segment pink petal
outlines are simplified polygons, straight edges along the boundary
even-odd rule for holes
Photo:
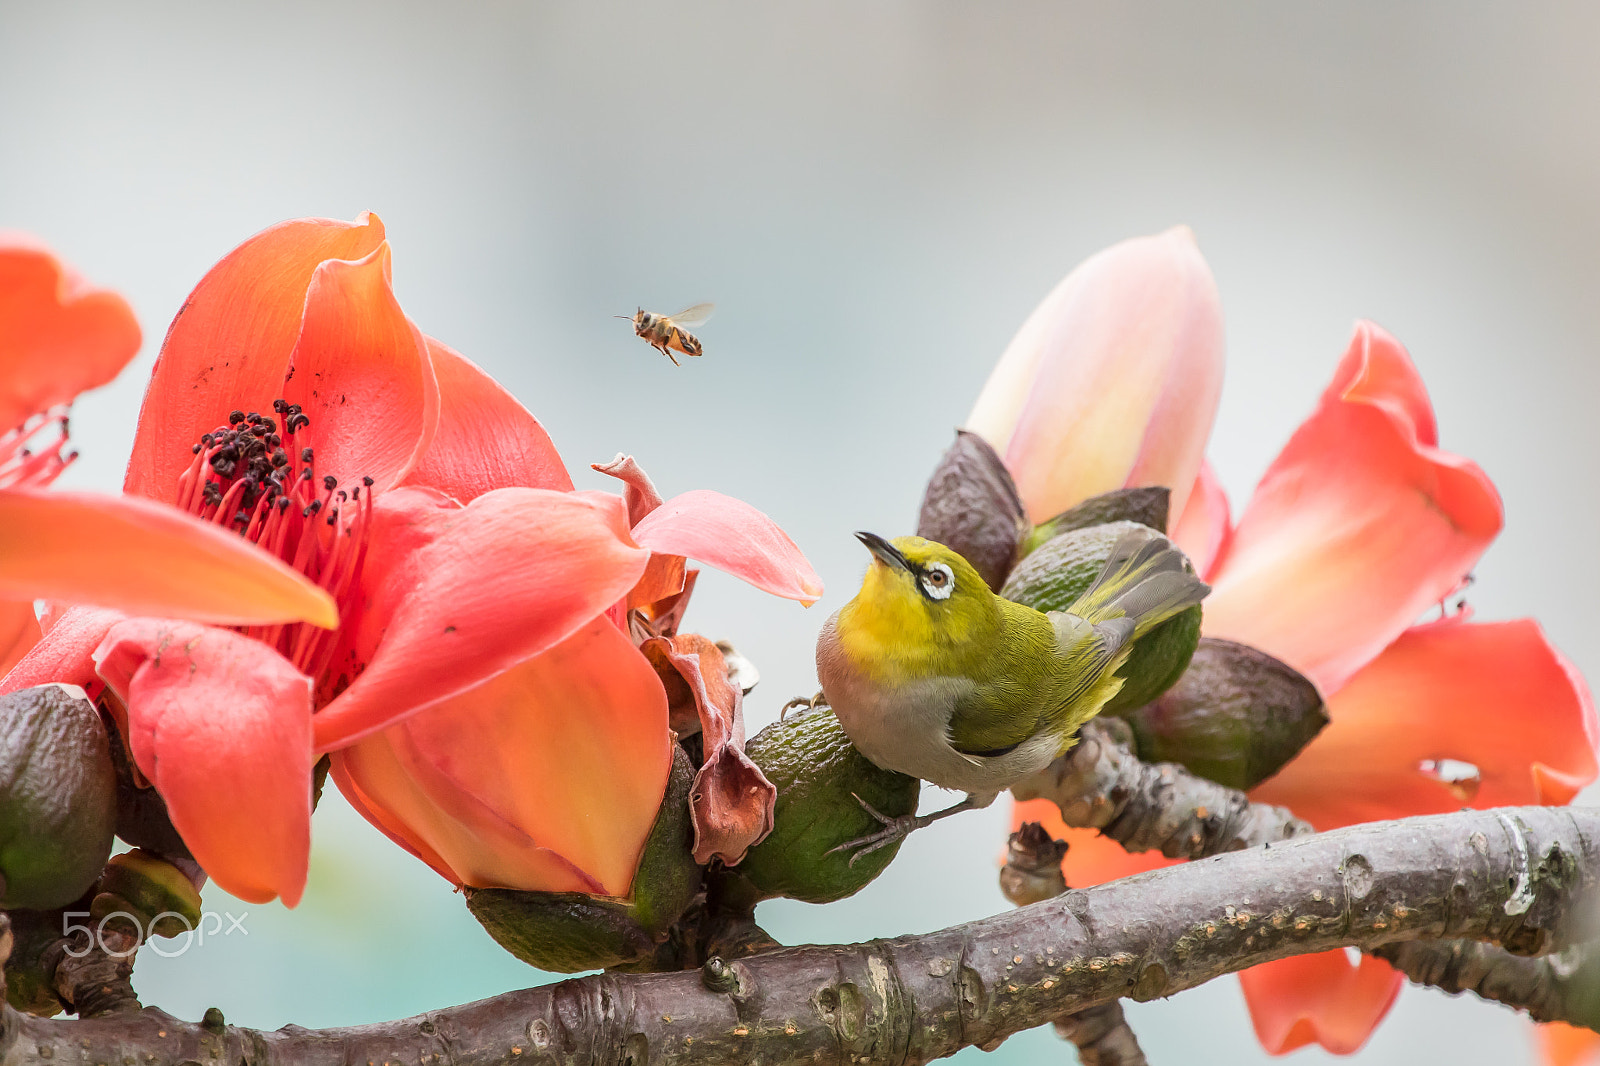
[[[1375,326],[1361,322],[1328,391],[1264,476],[1210,578],[1214,588],[1205,605],[1205,633],[1257,646],[1307,674],[1325,693],[1333,690],[1460,584],[1502,525],[1502,509],[1492,483],[1474,463],[1431,447],[1432,422],[1422,398],[1422,385],[1403,347]]]
[[[1183,511],[1172,524],[1171,537],[1191,560],[1197,573],[1205,575],[1222,552],[1231,533],[1229,502],[1225,492],[1210,463],[1206,461],[1202,466]]]
[[[1041,522],[1088,497],[1127,486],[1162,485],[1172,488],[1172,514],[1181,514],[1201,464],[1220,395],[1224,356],[1222,317],[1215,282],[1187,227],[1178,227],[1157,236],[1124,241],[1084,261],[1046,297],[1006,349],[967,420],[967,427],[984,436],[1006,460],[1032,521]]]
[[[762,841],[773,829],[777,790],[744,752],[745,732],[742,714],[742,691],[730,682],[722,653],[712,641],[695,634],[682,634],[669,638],[650,638],[640,650],[654,649],[679,674],[691,694],[699,716],[705,757],[691,788],[691,814],[694,831],[694,861],[703,864],[716,857],[729,866],[738,865],[749,848]]]
[[[341,753],[366,802],[376,804],[448,865],[456,882],[476,886],[628,896],[637,863],[662,801],[672,758],[665,696],[652,668],[616,627],[598,618],[563,643],[462,695],[424,711]],[[380,776],[366,749],[375,742],[388,746],[393,767]]]
[[[352,223],[323,219],[303,219],[282,223],[249,239],[211,269],[191,294],[170,326],[147,389],[125,483],[126,492],[171,501],[179,476],[193,461],[191,448],[203,434],[226,422],[231,409],[270,411],[273,400],[281,397],[290,354],[299,335],[307,288],[317,267],[328,259],[357,259],[371,253],[383,240],[382,223],[368,213]]]
[[[1284,769],[1253,791],[1254,799],[1286,806],[1321,830],[1359,822],[1452,811],[1466,805],[1483,808],[1567,800],[1577,786],[1595,780],[1597,730],[1594,705],[1583,679],[1551,645],[1533,620],[1473,624],[1454,618],[1409,630],[1328,699],[1329,725]]]
[[[317,750],[340,748],[430,705],[462,693],[567,639],[627,594],[644,571],[649,555],[630,539],[621,499],[608,494],[513,488],[490,491],[461,508],[428,489],[404,488],[380,495],[375,506],[373,531],[363,572],[368,607],[347,629],[349,657],[335,662],[335,673],[350,670],[351,684],[315,717]]]
[[[64,267],[47,249],[18,235],[0,234],[0,434],[22,425],[30,416],[70,402],[80,393],[111,381],[139,350],[142,336],[129,304],[113,291],[94,289]]]
[[[139,768],[163,797],[173,824],[196,859],[222,888],[246,901],[262,904],[278,896],[290,908],[300,901],[309,859],[312,772],[311,737],[311,681],[265,644],[233,632],[180,621],[140,618],[116,623],[94,655],[101,675],[127,706],[129,749]]]
[[[439,388],[439,425],[430,447],[406,478],[406,484],[431,486],[463,503],[494,489],[512,487],[545,488],[571,492],[573,484],[554,446],[541,424],[500,384],[468,360],[434,339],[426,338]]]
[[[793,541],[766,515],[742,501],[708,490],[693,490],[670,499],[634,525],[633,536],[638,543],[654,551],[697,559],[743,580],[764,591],[809,605],[823,595],[823,583]]]
[[[427,450],[438,424],[438,388],[423,336],[404,315],[390,285],[390,248],[386,241],[359,261],[328,260],[317,266],[307,289],[301,330],[290,360],[290,377],[281,390],[285,400],[302,406],[311,423],[294,439],[293,447],[315,444],[315,471],[345,485],[367,476],[377,482],[372,491],[381,492],[403,479]]]
[[[27,490],[0,491],[0,598],[44,598],[115,607],[134,614],[173,615],[216,624],[240,625],[306,621],[328,629],[338,624],[337,608],[328,593],[276,558],[233,533],[162,504],[135,497]]]
[[[1363,1046],[1394,1003],[1404,982],[1401,974],[1379,958],[1364,955],[1353,965],[1342,949],[1265,963],[1239,972],[1240,980],[1260,1044],[1271,1054],[1284,1054],[1314,1041],[1333,1054],[1352,1054]]]
[[[605,464],[591,464],[591,468],[622,480],[625,484],[625,497],[627,501],[630,525],[636,525],[647,515],[662,505],[663,500],[653,483],[633,457],[619,452],[613,460]]]

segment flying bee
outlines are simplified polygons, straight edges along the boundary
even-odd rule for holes
[[[705,322],[714,310],[714,304],[700,303],[668,317],[640,309],[631,318],[636,334],[671,359],[674,365],[680,365],[670,349],[695,357],[702,355],[702,343],[688,330]],[[626,320],[628,316],[615,316]]]

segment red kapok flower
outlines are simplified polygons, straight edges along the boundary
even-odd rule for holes
[[[1414,620],[1457,590],[1501,526],[1501,504],[1491,482],[1474,463],[1438,449],[1433,411],[1415,368],[1399,343],[1371,323],[1360,323],[1326,393],[1264,476],[1236,528],[1228,529],[1226,501],[1208,470],[1203,471],[1185,520],[1191,543],[1222,545],[1205,572],[1214,589],[1205,606],[1204,632],[1260,647],[1307,674],[1324,693],[1331,722],[1293,761],[1252,793],[1261,801],[1284,805],[1319,829],[1470,807],[1566,802],[1596,775],[1596,718],[1588,686],[1531,619],[1475,624],[1464,610],[1420,626]],[[1336,1053],[1351,1053],[1363,1044],[1397,996],[1402,977],[1383,961],[1364,956],[1355,965],[1341,950],[1257,966],[1240,974],[1258,1036],[1269,1052],[1282,1053],[1314,1041]],[[1065,865],[1070,884],[1085,885],[1164,864],[1159,857],[1118,855],[1113,865],[1102,862],[1113,846],[1082,831],[1065,832],[1073,846]],[[1063,829],[1054,807],[1037,801],[1017,806],[1015,817]]]
[[[113,606],[136,611],[182,612],[216,621],[240,623],[309,620],[331,626],[336,613],[328,596],[283,565],[254,555],[234,539],[166,507],[113,496],[43,491],[76,456],[67,447],[67,411],[78,393],[108,383],[138,351],[142,336],[131,309],[118,294],[92,288],[40,245],[19,235],[0,234],[0,676],[7,672],[40,638],[32,601],[45,599]]]
[[[370,727],[383,702],[341,706],[337,701],[316,718],[320,747],[356,742],[334,753],[332,775],[343,793],[368,820],[456,885],[625,896],[664,793],[673,743],[669,720],[684,727],[662,680],[670,672],[705,736],[705,759],[694,783],[692,807],[698,862],[716,855],[733,864],[770,829],[775,792],[744,755],[740,691],[728,682],[721,654],[708,640],[675,632],[693,577],[683,557],[691,554],[776,595],[812,603],[822,592],[820,583],[794,544],[764,515],[738,500],[699,490],[664,501],[630,457],[621,456],[598,468],[625,481],[624,507],[633,541],[652,550],[634,585],[564,643],[507,670],[492,681],[376,731]],[[527,440],[538,423],[517,402],[480,374],[472,406],[480,444],[427,465],[429,477],[472,505],[528,468],[499,454],[505,441]],[[440,347],[434,355],[454,368],[447,376],[467,382],[470,364]],[[568,476],[552,448],[538,465],[564,481]]]
[[[573,489],[542,427],[474,365],[420,334],[399,308],[390,286],[388,245],[371,215],[350,223],[306,219],[277,226],[240,245],[205,276],[172,324],[147,391],[126,481],[127,492],[178,505],[258,558],[308,577],[341,607],[337,630],[276,624],[221,630],[190,611],[163,619],[72,607],[5,682],[11,690],[48,680],[111,688],[137,766],[162,794],[175,826],[197,859],[223,887],[247,900],[298,902],[307,872],[312,765],[318,754],[348,746],[430,708],[488,721],[489,729],[534,716],[512,698],[528,690],[547,702],[549,730],[531,737],[556,773],[536,802],[558,803],[575,826],[599,823],[590,813],[615,800],[622,839],[636,821],[653,819],[665,782],[668,733],[639,725],[651,709],[630,703],[609,719],[591,706],[583,742],[550,743],[585,683],[600,684],[615,703],[627,692],[613,640],[594,626],[638,586],[658,545],[671,550],[705,509],[634,532],[622,497]],[[555,864],[594,860],[612,890],[627,847],[601,832]],[[814,574],[789,543],[789,593],[813,599]],[[446,777],[457,764],[429,744],[428,722],[419,722],[421,753]],[[610,795],[595,780],[603,771],[618,779]]]

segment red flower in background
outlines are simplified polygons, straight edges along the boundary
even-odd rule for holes
[[[1286,767],[1252,793],[1325,829],[1365,821],[1504,804],[1565,803],[1597,774],[1595,712],[1586,684],[1532,620],[1474,624],[1465,611],[1422,626],[1412,623],[1459,588],[1502,524],[1501,505],[1493,486],[1477,465],[1439,449],[1433,412],[1420,378],[1403,348],[1375,325],[1361,323],[1325,394],[1265,475],[1236,527],[1230,525],[1227,501],[1208,466],[1203,466],[1172,531],[1214,589],[1204,607],[1204,633],[1252,644],[1289,663],[1318,684],[1332,722]],[[1331,1051],[1349,1053],[1361,1046],[1397,996],[1402,977],[1380,960],[1332,952],[1255,967],[1240,975],[1258,1035],[1267,1050],[1281,1053],[1314,1041]],[[1013,822],[1038,821],[1072,845],[1064,865],[1069,885],[1088,885],[1167,864],[1159,855],[1130,855],[1095,832],[1066,829],[1052,804],[1034,801],[1015,805]],[[1115,307],[1163,283],[1164,272],[1131,262],[1105,301]],[[1100,345],[1064,355],[1078,361],[1117,360],[1128,339],[1104,338]],[[1066,336],[1089,310],[1067,308],[1053,330]],[[1126,360],[1135,380],[1147,364],[1169,365],[1147,357]],[[1166,334],[1141,327],[1133,335]]]
[[[382,225],[369,215],[354,223],[307,219],[278,225],[243,244],[206,274],[172,324],[151,378],[126,479],[126,492],[187,510],[253,559],[293,569],[339,605],[338,628],[272,624],[220,629],[217,618],[175,609],[167,617],[70,607],[5,681],[7,691],[50,680],[111,689],[135,764],[161,794],[185,843],[221,886],[246,900],[298,902],[307,872],[312,767],[317,756],[381,734],[428,708],[456,717],[452,728],[435,734],[426,718],[409,731],[404,772],[454,782],[466,758],[481,761],[458,804],[430,807],[425,816],[485,832],[530,810],[540,829],[521,843],[525,866],[490,855],[471,872],[508,885],[578,868],[609,893],[621,887],[660,803],[670,753],[664,702],[625,655],[644,661],[609,617],[659,565],[656,556],[692,552],[778,594],[809,601],[821,593],[803,555],[757,511],[715,494],[662,507],[665,517],[634,528],[622,496],[575,491],[543,428],[481,370],[415,329],[393,297]],[[381,787],[365,781],[357,802],[390,835]],[[716,550],[704,551],[704,529],[718,530]]]
[[[33,605],[34,599],[64,600],[142,611],[185,612],[212,620],[240,623],[309,620],[332,625],[334,610],[325,594],[274,560],[258,560],[235,539],[166,507],[114,496],[44,491],[77,455],[67,448],[67,408],[78,394],[111,381],[138,351],[142,335],[130,307],[117,293],[91,287],[38,243],[18,234],[0,234],[0,675],[9,670],[41,637]]]

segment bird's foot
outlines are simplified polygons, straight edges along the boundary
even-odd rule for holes
[[[801,708],[812,710],[820,706],[829,706],[823,691],[819,690],[813,697],[797,697],[788,701],[780,710],[780,721],[785,719],[790,711]]]
[[[980,806],[971,796],[956,805],[929,815],[906,815],[895,817],[888,816],[879,811],[857,794],[851,793],[859,805],[884,827],[877,832],[836,845],[825,854],[830,855],[838,852],[853,851],[847,865],[852,866],[864,856],[902,841],[911,833],[950,815]]]

